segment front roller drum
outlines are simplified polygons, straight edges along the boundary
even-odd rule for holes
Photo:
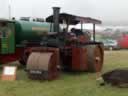
[[[93,44],[87,45],[87,61],[88,71],[91,72],[100,72],[102,69],[104,57],[104,48],[102,43],[96,43],[98,44]]]
[[[57,52],[59,51],[55,51],[53,52],[32,52],[29,57],[27,63],[26,69],[27,69],[28,76],[30,79],[37,80],[52,80],[57,78],[58,76],[58,72],[59,74],[57,67],[59,63],[58,59],[59,61],[59,59],[57,55],[58,54]]]

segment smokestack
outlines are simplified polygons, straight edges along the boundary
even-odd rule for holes
[[[60,7],[53,7],[53,16],[54,28],[54,32],[59,32],[59,19]]]

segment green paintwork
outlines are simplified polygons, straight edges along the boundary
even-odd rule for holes
[[[45,22],[41,23],[43,22],[38,22],[24,21],[16,21],[15,24],[16,38],[16,44],[19,45],[23,43],[23,42],[32,41],[40,41],[41,40],[43,35],[48,32],[53,31],[51,30],[50,29],[50,24]],[[51,29],[53,29],[52,27]]]
[[[11,54],[15,52],[15,41],[14,28],[14,22],[7,22],[6,26],[2,27],[0,25],[0,31],[1,35],[0,39],[1,45],[0,43],[1,47],[0,50],[1,48],[0,53],[3,54]]]
[[[14,23],[12,24],[13,23],[9,23],[10,28],[12,31],[9,36],[9,40],[8,38],[9,42],[8,40],[9,48],[9,53],[14,53],[15,51],[15,34]]]
[[[46,36],[44,35],[47,34],[49,32],[53,32],[53,24],[48,23],[44,22],[40,22],[26,21],[22,21],[18,20],[20,21],[14,20],[14,21],[2,19],[0,19],[0,25],[1,23],[0,28],[0,54],[11,54],[15,53],[16,46],[17,47],[24,47],[27,41],[28,42],[36,42],[40,43]],[[6,23],[6,26],[3,27],[3,22]],[[2,32],[2,36],[1,34]]]

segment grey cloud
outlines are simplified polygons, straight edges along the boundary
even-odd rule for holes
[[[45,17],[51,14],[52,12],[51,6],[52,7],[58,5],[63,8],[62,9],[61,12],[65,11],[70,13],[88,17],[88,16],[100,19],[105,23],[103,24],[108,24],[115,25],[117,24],[128,25],[128,14],[127,9],[128,11],[128,5],[127,7],[128,1],[126,0],[11,0],[11,15],[17,17],[25,16],[40,17]],[[10,0],[0,0],[0,13],[1,11],[0,17],[3,17],[8,18],[8,1]]]

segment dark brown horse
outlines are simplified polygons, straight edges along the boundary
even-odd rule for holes
[[[102,77],[104,81],[104,84],[103,83],[100,85],[108,84],[110,84],[114,86],[121,87],[128,87],[128,69],[116,69],[114,70],[113,70],[109,72],[103,74]]]

